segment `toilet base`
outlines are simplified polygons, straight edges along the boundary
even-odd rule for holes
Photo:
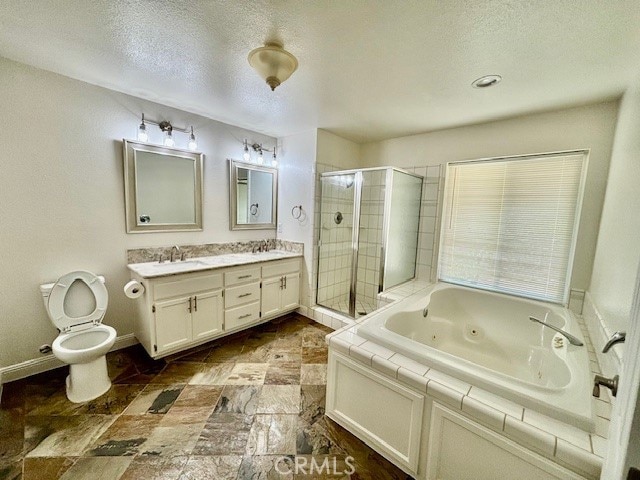
[[[66,391],[67,397],[71,402],[78,403],[86,402],[94,399],[104,394],[110,389],[111,385],[107,370],[106,357],[107,356],[103,355],[89,363],[75,364],[70,365],[70,369],[69,374],[66,379]]]

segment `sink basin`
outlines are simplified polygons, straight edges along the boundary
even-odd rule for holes
[[[184,261],[180,261],[171,263],[170,262],[164,263],[157,263],[153,264],[153,268],[162,271],[178,271],[187,270],[195,268],[208,266],[208,264],[202,261],[198,260],[188,260]]]

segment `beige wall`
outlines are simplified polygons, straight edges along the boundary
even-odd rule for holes
[[[614,142],[606,194],[603,208],[591,282],[589,290],[595,303],[611,331],[627,329],[637,274],[640,261],[640,80],[635,85],[626,92],[621,102]]]
[[[122,287],[129,277],[126,267],[126,250],[135,247],[273,238],[275,231],[230,231],[228,225],[228,157],[241,158],[242,138],[271,145],[274,139],[184,112],[118,93],[0,58],[0,100],[2,119],[0,138],[0,244],[3,250],[0,265],[0,367],[39,357],[38,346],[53,342],[58,333],[48,319],[38,287],[74,269],[85,269],[105,276],[110,299],[105,323],[114,326],[120,335],[132,332],[132,301],[123,296]],[[125,234],[122,138],[134,138],[142,110],[148,118],[169,120],[178,127],[194,125],[200,149],[205,154],[204,177],[204,231],[160,234]],[[154,142],[162,137],[156,126],[150,126]],[[177,145],[186,145],[186,137],[176,132]]]
[[[437,165],[445,162],[479,158],[589,148],[591,152],[577,247],[572,278],[572,288],[585,289],[589,286],[600,217],[604,196],[618,107],[617,100],[593,105],[525,116],[487,123],[410,136],[361,145],[362,166],[373,166],[388,165],[406,167]]]

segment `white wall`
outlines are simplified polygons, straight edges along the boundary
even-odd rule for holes
[[[360,168],[360,155],[361,145],[321,129],[317,129],[317,151],[316,162],[322,164],[331,165],[341,170]]]
[[[593,272],[589,291],[601,315],[611,331],[625,330],[628,326],[637,271],[640,260],[640,81],[625,93],[620,105],[620,110],[616,130],[606,193],[595,254]]]
[[[312,130],[279,139],[280,152],[279,157],[279,172],[278,223],[281,229],[278,233],[278,237],[286,240],[304,243],[304,264],[302,280],[302,303],[306,306],[310,306],[312,285],[314,232],[314,214],[315,168],[317,144],[317,130]],[[292,217],[292,208],[299,205],[303,207],[304,217],[298,220]]]
[[[275,231],[230,231],[228,217],[228,157],[240,158],[242,153],[241,139],[273,145],[274,139],[184,112],[118,93],[0,58],[0,101],[2,117],[0,136],[0,243],[3,252],[0,261],[0,367],[39,357],[38,346],[53,341],[58,333],[48,319],[38,287],[72,270],[84,269],[105,275],[110,298],[105,323],[114,326],[120,335],[132,332],[133,304],[122,294],[122,287],[129,277],[126,267],[126,252],[128,248],[194,243],[205,243],[274,238]],[[122,138],[134,138],[142,111],[149,119],[169,120],[178,127],[194,125],[201,152],[205,153],[204,180],[204,231],[157,234],[125,234]],[[160,130],[149,125],[154,143],[161,139]],[[175,133],[178,145],[186,146],[186,136]]]
[[[482,124],[467,126],[361,145],[361,166],[372,166],[389,165],[401,167],[430,166],[452,161],[498,156],[523,154],[575,149],[591,149],[587,179],[571,286],[578,289],[587,289],[590,281],[599,222],[603,202],[618,107],[617,100],[587,106],[524,116]]]

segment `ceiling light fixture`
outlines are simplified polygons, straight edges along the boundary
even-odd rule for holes
[[[260,47],[253,50],[249,53],[248,58],[249,63],[267,83],[270,87],[272,91],[291,76],[298,67],[298,61],[292,54],[283,49],[283,44],[276,42],[267,42],[264,47]]]
[[[142,114],[142,119],[137,132],[137,137],[138,141],[146,143],[149,141],[149,132],[146,124],[157,125],[164,134],[162,145],[169,147],[175,147],[176,143],[173,133],[176,131],[187,134],[188,138],[187,148],[192,151],[195,151],[198,147],[193,127],[192,125],[189,129],[175,127],[168,121],[157,122],[145,118],[144,114]]]
[[[475,80],[471,85],[475,88],[485,88],[493,86],[499,83],[502,79],[501,75],[486,75]]]

